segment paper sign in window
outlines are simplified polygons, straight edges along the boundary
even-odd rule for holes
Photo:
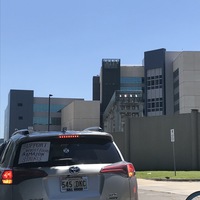
[[[30,143],[26,143],[21,146],[20,154],[18,164],[34,162],[47,162],[49,157],[50,143],[51,142],[28,142]]]

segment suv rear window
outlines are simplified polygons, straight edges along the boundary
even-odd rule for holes
[[[105,138],[89,137],[81,137],[79,138],[57,139],[41,140],[31,141],[23,143],[19,146],[14,164],[16,166],[32,167],[53,166],[61,166],[79,164],[91,164],[108,163],[112,163],[121,161],[121,158],[119,154],[112,141]]]
[[[0,145],[0,163],[3,163],[5,156],[5,155],[7,152],[8,148],[10,144],[10,142],[8,141],[6,141]]]
[[[6,146],[6,145],[5,141],[4,143],[0,144],[0,159],[1,157]]]

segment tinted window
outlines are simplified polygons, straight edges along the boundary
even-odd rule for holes
[[[117,162],[121,160],[120,155],[111,141],[104,138],[87,138],[83,138],[63,139],[59,139],[40,141],[32,141],[21,144],[17,151],[17,155],[15,161],[15,166],[37,167],[42,166],[61,166],[79,164],[89,164],[108,163],[112,163]]]
[[[0,145],[0,163],[3,163],[5,156],[6,153],[9,145],[10,144],[9,141],[6,141]]]
[[[1,145],[0,143],[0,159],[1,159],[3,152],[6,146],[6,143],[2,143]]]

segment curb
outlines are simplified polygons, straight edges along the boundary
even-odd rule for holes
[[[200,179],[172,179],[168,178],[164,179],[160,178],[157,178],[153,179],[144,179],[147,180],[162,181],[167,181],[182,182],[200,182]]]

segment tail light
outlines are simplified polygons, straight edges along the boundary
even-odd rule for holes
[[[103,168],[102,168],[100,172],[103,173],[115,173],[124,175],[128,177],[133,177],[135,174],[135,170],[134,166],[130,163],[124,162],[118,162],[120,163],[116,163],[111,165],[106,166]]]
[[[2,182],[4,184],[12,184],[13,182],[13,174],[12,170],[7,170],[3,171],[3,172],[1,176]]]
[[[3,171],[2,175],[1,176],[1,184],[18,184],[23,181],[30,179],[46,177],[48,174],[42,170],[36,169],[23,169],[18,168],[11,170],[7,170]]]

